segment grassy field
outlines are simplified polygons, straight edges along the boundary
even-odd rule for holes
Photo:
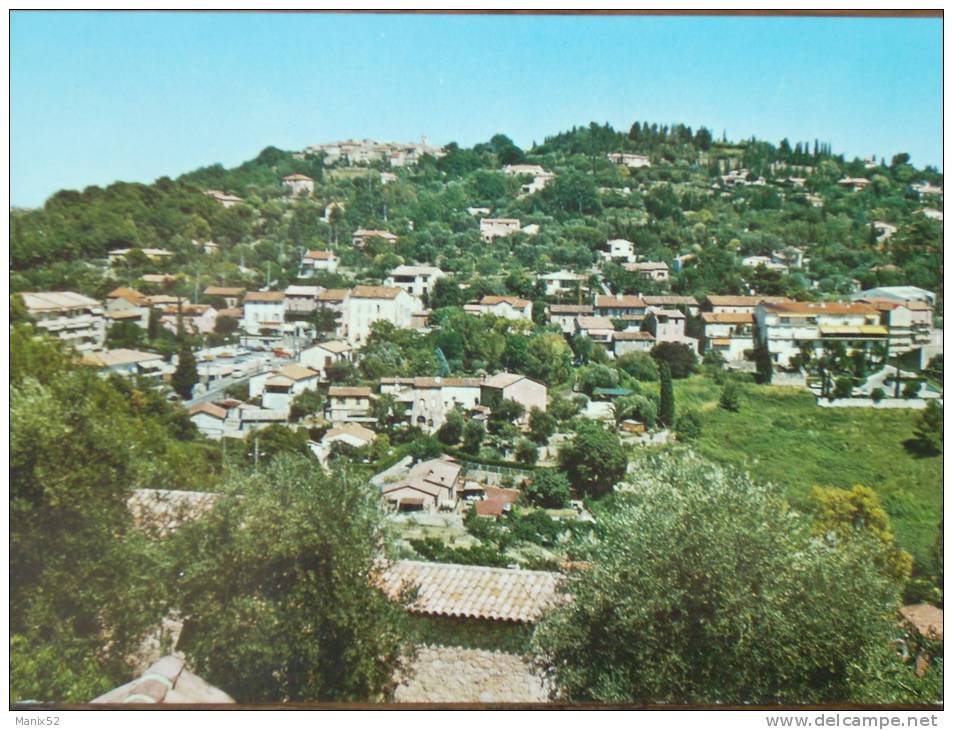
[[[903,442],[913,437],[919,410],[881,410],[854,408],[826,409],[817,407],[812,396],[800,389],[744,384],[740,412],[732,413],[717,406],[721,388],[708,377],[698,376],[675,382],[677,409],[698,408],[703,414],[703,433],[696,449],[713,460],[745,467],[754,477],[783,486],[793,504],[803,503],[813,485],[848,487],[859,483],[876,490],[890,516],[899,544],[924,561],[936,536],[942,508],[942,456],[919,457],[906,450]]]

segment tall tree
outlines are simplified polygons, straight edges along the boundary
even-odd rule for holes
[[[144,635],[159,622],[167,607],[167,595],[157,576],[161,574],[161,545],[150,545],[135,527],[126,503],[137,487],[190,490],[214,480],[205,445],[189,441],[187,430],[173,426],[182,410],[141,384],[103,378],[78,362],[59,342],[35,336],[29,329],[14,328],[11,333],[10,456],[10,570],[11,694],[13,699],[83,703],[129,679],[127,657],[138,648]]]
[[[580,493],[595,497],[610,493],[616,484],[625,477],[628,459],[617,433],[605,429],[598,423],[591,421],[582,421],[573,439],[565,444],[560,449],[558,457],[560,469],[566,473],[572,484]]]
[[[183,340],[180,346],[177,366],[172,376],[172,386],[174,390],[183,400],[191,399],[194,386],[198,383],[199,379],[195,357],[189,345]]]
[[[658,416],[658,421],[663,425],[670,428],[675,424],[676,413],[674,392],[671,373],[667,362],[662,362],[659,367],[660,389]]]
[[[387,598],[381,591],[381,546],[384,542],[379,494],[371,487],[342,473],[324,474],[303,457],[281,457],[259,474],[238,477],[226,486],[226,495],[207,516],[184,527],[176,536],[175,562],[172,575],[184,626],[180,646],[198,673],[242,702],[368,701],[388,699],[393,688],[395,674],[408,652],[402,605]]]

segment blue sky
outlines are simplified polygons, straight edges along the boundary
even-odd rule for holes
[[[735,139],[756,135],[771,142],[821,139],[847,155],[910,153],[916,165],[942,165],[942,21],[861,19],[434,16],[213,13],[15,12],[11,22],[11,204],[36,207],[56,190],[124,180],[148,181],[218,162],[232,167],[271,144],[287,150],[348,137],[449,142],[470,146],[502,131],[522,146],[593,119],[626,130],[634,120],[704,126]]]

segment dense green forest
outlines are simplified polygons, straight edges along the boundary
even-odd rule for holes
[[[524,151],[502,134],[468,149],[449,143],[445,156],[397,171],[397,181],[382,183],[377,168],[326,166],[322,157],[267,148],[254,159],[230,170],[217,164],[149,185],[123,183],[55,193],[41,209],[11,212],[12,290],[69,288],[100,295],[118,279],[132,281],[142,273],[155,273],[156,265],[139,256],[108,276],[97,265],[112,248],[164,247],[176,255],[163,266],[172,273],[184,272],[183,291],[194,291],[189,281],[262,284],[267,267],[279,285],[293,280],[301,252],[309,248],[334,247],[359,280],[374,280],[398,262],[431,262],[462,278],[484,278],[497,293],[528,294],[514,283],[527,274],[561,269],[588,270],[607,239],[622,237],[635,242],[639,256],[668,262],[681,253],[697,256],[671,278],[672,291],[691,294],[758,292],[814,297],[848,293],[855,278],[862,286],[910,284],[941,291],[942,223],[917,212],[937,203],[921,199],[910,183],[943,181],[933,168],[915,169],[905,153],[874,163],[832,155],[829,144],[716,140],[708,130],[636,122],[627,133],[597,123],[558,134]],[[541,225],[538,235],[515,234],[483,245],[471,206],[491,208],[493,215]],[[766,254],[788,245],[801,247],[809,261],[804,270],[781,274],[744,270],[740,258]],[[518,194],[524,179],[501,173],[503,164],[537,163],[556,175],[552,183],[530,195]],[[401,236],[393,250],[373,245],[363,252],[350,247],[350,233],[361,228],[384,228]],[[314,195],[291,200],[281,189],[281,177],[296,171],[315,179]],[[646,291],[654,285],[610,266],[605,276],[616,291]],[[608,161],[606,153],[622,151],[648,155],[653,166],[633,170]],[[766,184],[721,186],[719,175],[740,168]],[[227,209],[202,192],[210,188],[242,196],[244,203]],[[867,177],[869,185],[854,193],[837,183],[844,177]],[[871,224],[876,220],[898,228],[885,240]],[[212,240],[221,248],[208,255],[191,242]],[[326,215],[331,202],[344,206]]]

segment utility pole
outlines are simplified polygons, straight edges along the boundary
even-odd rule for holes
[[[259,441],[257,436],[255,436],[254,441],[254,467],[256,474],[258,470],[259,458]]]

